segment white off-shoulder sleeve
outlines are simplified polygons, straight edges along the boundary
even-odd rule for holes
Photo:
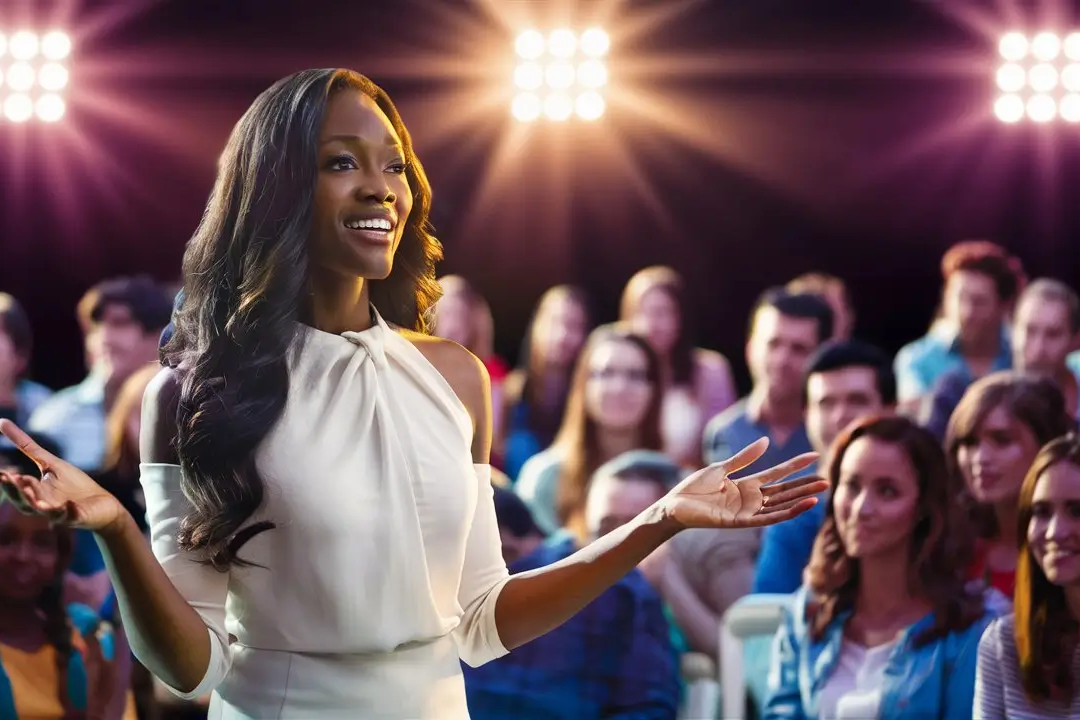
[[[181,489],[181,467],[173,464],[143,463],[140,467],[140,481],[143,489],[153,553],[176,588],[203,620],[208,630],[210,642],[210,661],[203,679],[195,689],[185,694],[170,686],[171,692],[184,699],[195,699],[215,689],[222,681],[229,670],[231,662],[225,625],[225,604],[228,592],[229,575],[197,562],[195,558],[178,547],[177,535],[182,518],[188,514],[191,505]]]
[[[475,464],[478,487],[477,502],[467,541],[459,594],[459,603],[463,611],[460,622],[453,634],[462,660],[474,668],[508,653],[499,637],[495,619],[495,607],[499,594],[510,576],[502,556],[501,542],[494,505],[494,493],[491,483],[491,466],[486,464]]]

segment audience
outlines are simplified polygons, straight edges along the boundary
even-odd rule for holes
[[[696,347],[691,312],[681,277],[672,268],[655,266],[639,271],[629,280],[623,292],[620,308],[620,321],[626,323],[631,330],[647,340],[659,358],[663,399],[661,422],[664,452],[677,461],[691,467],[699,467],[702,461],[701,438],[706,422],[735,402],[736,392],[730,365],[726,358],[717,352]]]
[[[833,313],[833,340],[843,341],[852,339],[856,320],[856,313],[846,284],[841,278],[827,273],[811,272],[799,276],[788,282],[784,289],[795,294],[815,294],[823,298],[828,304]]]
[[[972,711],[976,650],[981,635],[992,618],[980,594],[967,588],[965,572],[973,550],[964,515],[956,500],[963,488],[948,472],[941,446],[932,435],[905,417],[883,416],[860,419],[837,438],[826,472],[832,486],[824,524],[816,539],[804,586],[796,593],[776,640],[765,718],[930,718],[969,720]]]
[[[27,424],[32,413],[52,395],[51,389],[27,379],[33,347],[33,334],[30,321],[21,305],[9,294],[0,292],[0,417],[13,420],[18,424]],[[0,438],[0,444],[8,443],[7,438]]]
[[[1052,441],[1040,451],[1025,478],[1019,501],[1019,527],[1015,614],[998,619],[987,629],[979,648],[973,717],[980,720],[1080,718],[1080,644],[1077,629],[1080,624],[1080,438],[1073,435]]]

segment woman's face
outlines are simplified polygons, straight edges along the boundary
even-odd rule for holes
[[[1031,554],[1050,582],[1062,586],[1080,586],[1080,467],[1070,462],[1059,461],[1046,469],[1038,479],[1032,499],[1032,516],[1028,528],[1028,542]]]
[[[656,287],[644,292],[629,320],[632,332],[645,337],[658,355],[665,356],[671,352],[679,338],[681,330],[681,320],[679,307],[672,296],[663,288]]]
[[[0,596],[10,600],[26,602],[35,600],[46,586],[58,576],[59,551],[57,532],[51,528],[47,519],[39,516],[20,514],[11,504],[0,502]]]
[[[966,483],[974,498],[981,503],[1016,502],[1023,480],[1039,449],[1039,443],[1031,430],[1011,415],[1006,408],[999,406],[990,411],[977,427],[971,437],[962,440],[957,450],[957,462]]]
[[[585,384],[585,405],[588,416],[601,427],[611,430],[636,430],[644,419],[653,396],[654,388],[648,378],[648,358],[640,348],[624,340],[608,340],[598,343],[592,351],[588,361],[589,374]]]
[[[452,292],[444,295],[436,305],[436,326],[435,331],[437,336],[451,340],[467,348],[472,348],[474,341],[474,322],[473,307],[463,292]]]
[[[313,262],[322,269],[352,277],[384,280],[391,272],[394,254],[401,240],[413,203],[411,191],[406,173],[406,157],[403,145],[391,122],[371,97],[357,90],[345,89],[334,94],[328,101],[318,149],[318,172],[314,195],[313,244]]]
[[[567,296],[556,296],[546,301],[540,309],[533,327],[532,343],[548,364],[558,367],[568,367],[573,364],[584,343],[588,329],[586,313],[579,303]]]
[[[906,452],[899,445],[864,436],[852,441],[844,454],[834,495],[834,515],[838,530],[848,556],[855,558],[881,557],[907,551],[917,519],[920,499],[917,473]]]

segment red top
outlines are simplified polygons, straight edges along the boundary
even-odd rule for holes
[[[490,376],[492,383],[501,383],[507,376],[510,372],[510,367],[503,359],[495,355],[494,355],[483,360]]]
[[[1015,584],[1015,569],[1009,570],[996,570],[989,568],[986,559],[988,548],[985,543],[979,543],[976,548],[976,557],[969,570],[968,577],[974,580],[982,580],[987,587],[993,587],[1011,600],[1014,594]]]

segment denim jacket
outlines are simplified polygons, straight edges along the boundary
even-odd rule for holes
[[[988,609],[980,619],[964,630],[955,632],[917,648],[912,647],[912,639],[933,622],[933,614],[928,615],[905,630],[894,648],[885,671],[878,720],[891,720],[903,718],[937,718],[941,720],[971,720],[975,673],[979,643],[984,630],[994,618],[994,611]],[[806,720],[817,717],[820,692],[834,671],[840,656],[844,627],[851,615],[850,611],[840,614],[827,628],[821,640],[811,642],[806,614],[808,592],[804,585],[795,595],[793,603],[776,635],[769,677],[769,692],[764,711],[765,720],[795,719]]]

